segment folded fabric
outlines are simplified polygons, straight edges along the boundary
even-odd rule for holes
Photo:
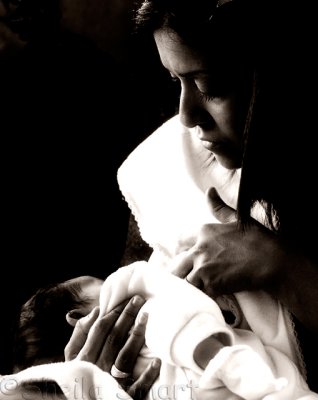
[[[161,378],[161,384],[172,386],[183,382],[173,382],[173,374],[171,367],[184,372],[183,383],[193,382],[198,398],[213,398],[218,392],[218,399],[228,398],[229,392],[247,400],[257,400],[281,390],[285,392],[286,398],[292,400],[309,391],[292,361],[275,349],[265,347],[261,340],[253,332],[241,329],[233,329],[225,323],[222,313],[216,302],[184,280],[177,277],[157,266],[144,262],[137,262],[119,270],[107,279],[102,288],[100,300],[100,317],[126,298],[139,293],[148,300],[140,312],[148,312],[148,321],[146,331],[146,344],[153,355],[158,357],[163,361]],[[194,351],[198,344],[210,336],[214,336],[225,346],[210,362],[204,371],[197,365],[193,357]],[[228,389],[221,394],[220,389]],[[297,381],[298,389],[294,386]],[[164,371],[169,370],[170,375]]]
[[[67,400],[108,400],[112,399],[127,400],[132,398],[122,389],[114,378],[91,363],[83,361],[73,360],[74,361],[47,364],[31,367],[13,375],[10,375],[0,378],[0,400],[22,400],[38,398],[43,399],[50,399],[49,395],[36,390],[36,385],[39,381],[43,385],[44,382],[57,382]],[[65,397],[59,397],[58,393],[54,393],[53,398],[57,400]]]
[[[153,353],[163,359],[160,375],[148,394],[148,399],[171,398],[178,400],[241,400],[318,400],[318,395],[311,393],[296,366],[286,355],[274,347],[264,346],[261,340],[252,332],[227,326],[220,310],[216,303],[202,292],[185,281],[149,263],[141,262],[120,269],[109,277],[104,283],[100,298],[100,317],[125,299],[137,294],[149,299],[140,312],[148,311],[149,315],[146,331],[146,345],[136,363],[140,371],[144,370],[143,360],[149,361]],[[87,362],[75,360],[68,362],[35,366],[14,375],[3,377],[0,383],[0,399],[7,399],[24,400],[26,393],[24,383],[40,381],[55,381],[61,388],[67,400],[88,400],[130,399],[109,374],[102,371],[96,366]],[[202,370],[194,361],[193,354],[196,346],[211,335],[215,335],[225,346],[210,361],[206,369]],[[278,377],[285,377],[288,381]]]
[[[209,363],[200,379],[200,387],[208,389],[213,389],[224,385],[234,393],[247,400],[255,400],[260,399],[269,394],[280,390],[287,386],[288,382],[286,378],[281,378],[275,379],[272,371],[260,356],[248,346],[242,345],[227,347],[223,347],[213,359]]]
[[[115,272],[105,281],[101,290],[100,301],[100,317],[125,299],[138,294],[148,300],[140,312],[148,312],[148,320],[146,334],[146,344],[156,356],[171,364],[191,369],[199,373],[203,372],[193,360],[193,353],[196,346],[203,340],[211,335],[218,334],[225,345],[232,345],[234,340],[232,329],[226,325],[220,309],[216,303],[201,291],[182,279],[160,268],[144,262],[136,262]],[[160,337],[157,336],[160,331]]]

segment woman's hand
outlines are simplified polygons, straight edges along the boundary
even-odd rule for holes
[[[76,358],[94,363],[103,370],[110,373],[126,391],[129,395],[135,399],[143,399],[146,395],[159,374],[160,366],[160,360],[154,359],[137,380],[133,383],[132,374],[138,355],[144,343],[144,337],[147,320],[147,315],[142,315],[137,325],[133,327],[137,314],[145,301],[139,296],[134,296],[130,301],[120,304],[94,324],[98,316],[99,309],[95,308],[88,316],[79,320],[75,326],[73,334],[65,349],[65,357],[66,361]]]
[[[316,307],[318,300],[318,267],[308,260],[304,255],[297,253],[295,249],[289,248],[279,240],[278,236],[251,218],[250,225],[244,232],[239,229],[236,222],[232,222],[235,218],[235,211],[225,204],[219,197],[215,190],[209,190],[209,198],[211,210],[223,224],[208,224],[203,226],[198,236],[196,244],[182,257],[171,273],[184,277],[191,283],[202,290],[211,297],[216,297],[221,294],[228,294],[246,290],[265,290],[280,300],[309,329],[318,332],[318,321]]]
[[[286,271],[288,260],[287,253],[274,234],[256,221],[251,221],[250,225],[244,232],[239,229],[236,222],[216,224],[206,224],[201,228],[195,244],[180,260],[181,260],[172,272],[181,277],[185,277],[190,283],[199,288],[212,297],[222,294],[227,294],[245,290],[256,290],[261,289],[275,291],[281,283]]]

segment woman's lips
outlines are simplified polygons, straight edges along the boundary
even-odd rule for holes
[[[217,142],[209,141],[201,139],[200,139],[203,146],[203,147],[212,152],[216,152],[221,151],[224,146],[221,142]]]
[[[201,142],[203,146],[203,147],[212,152],[218,153],[219,152],[223,152],[224,150],[225,144],[223,141],[217,140],[211,140],[210,136],[207,140],[203,130],[198,126],[197,126],[193,128],[192,128],[198,138]]]

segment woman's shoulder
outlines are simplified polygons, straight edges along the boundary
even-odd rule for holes
[[[171,180],[173,174],[175,179],[179,180],[186,172],[184,162],[184,137],[188,135],[187,130],[181,123],[178,116],[174,116],[159,127],[133,150],[122,164],[118,170],[118,182],[121,190],[125,192],[132,192],[136,194],[140,189],[144,197],[148,189],[154,184],[159,185],[164,189]]]
[[[188,133],[187,128],[182,125],[178,115],[176,115],[166,121],[153,132],[136,147],[128,156],[123,165],[134,162],[138,164],[144,163],[146,159],[147,160],[153,160],[153,157],[157,158],[162,152],[169,151],[170,154],[174,150],[176,145],[179,146],[180,139],[183,135]]]
[[[204,191],[213,184],[216,176],[220,175],[220,166],[216,161],[214,155],[209,151],[203,147],[201,142],[195,134],[188,128],[181,124],[179,114],[168,120],[159,127],[134,149],[119,168],[118,175],[119,181],[130,175],[130,178],[138,177],[139,182],[145,176],[147,180],[156,178],[162,183],[165,178],[169,181],[173,179],[183,180],[189,178]],[[202,176],[206,182],[202,183]]]
[[[169,254],[174,254],[182,248],[189,245],[201,225],[208,222],[215,222],[209,210],[206,200],[205,193],[207,188],[213,186],[220,188],[222,193],[229,190],[229,186],[226,182],[232,182],[228,173],[224,174],[212,153],[203,147],[201,142],[195,134],[181,124],[179,116],[175,116],[167,121],[138,146],[127,158],[118,171],[118,181],[120,189],[134,215],[144,240],[154,249],[159,242],[161,248],[169,249]],[[235,185],[234,193],[238,192]]]

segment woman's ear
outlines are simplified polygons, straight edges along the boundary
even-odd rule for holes
[[[66,314],[66,320],[70,326],[75,327],[76,324],[78,320],[87,315],[88,315],[89,312],[85,312],[84,310],[78,309],[73,309]]]

